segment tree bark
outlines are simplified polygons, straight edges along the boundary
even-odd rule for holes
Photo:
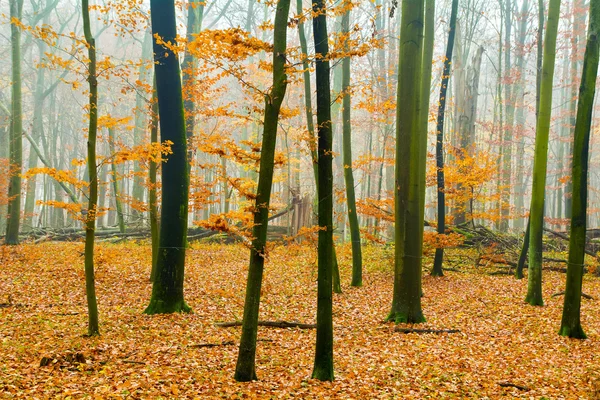
[[[556,40],[559,20],[560,0],[550,0],[548,14],[548,20],[544,46],[539,109],[536,126],[536,138],[533,173],[532,194],[530,209],[530,239],[528,277],[528,292],[525,301],[532,305],[543,305],[542,290],[542,248],[544,200],[546,177],[548,144],[552,106],[552,97],[556,47]]]
[[[150,314],[181,312],[190,312],[190,308],[185,302],[183,289],[187,240],[187,229],[189,178],[187,155],[187,145],[179,63],[175,54],[157,41],[157,37],[167,43],[176,43],[176,24],[174,0],[151,0],[150,4],[154,51],[157,94],[160,122],[161,140],[172,142],[171,149],[172,153],[162,165],[162,195],[159,247],[155,276],[150,303],[144,312]]]
[[[444,164],[444,134],[445,112],[446,105],[448,84],[451,71],[450,67],[452,60],[456,27],[458,0],[453,0],[452,4],[447,46],[445,56],[439,100],[439,104],[436,131],[436,157],[437,179],[437,214],[438,218],[437,225],[437,230],[438,234],[445,234],[445,187]],[[434,276],[443,276],[443,270],[442,266],[444,248],[436,248],[434,259],[434,264],[431,273]]]
[[[333,361],[332,287],[333,251],[333,197],[332,150],[333,138],[332,138],[330,70],[326,10],[325,0],[317,0],[312,4],[313,16],[313,31],[316,59],[315,63],[316,73],[317,111],[318,141],[317,145],[318,159],[318,224],[320,228],[318,235],[318,285],[316,349],[312,377],[324,381],[330,381],[334,380]]]
[[[95,41],[91,33],[89,9],[88,0],[82,0],[82,6],[84,33],[88,51],[89,62],[88,67],[89,99],[89,119],[87,149],[87,162],[89,182],[89,196],[87,213],[85,223],[86,227],[84,261],[85,268],[86,294],[88,306],[88,336],[99,335],[98,309],[95,288],[94,265],[94,254],[95,228],[97,207],[98,189],[96,158],[96,144],[98,113],[98,85],[96,71],[96,56]]]
[[[574,136],[572,171],[572,207],[566,285],[562,318],[559,335],[582,339],[587,338],[581,326],[580,315],[582,291],[583,267],[585,255],[587,212],[589,143],[600,52],[600,2],[591,2],[588,36],[580,87]]]
[[[398,79],[396,133],[395,222],[395,260],[393,298],[391,310],[387,318],[388,321],[414,323],[425,322],[421,307],[421,277],[423,236],[417,235],[423,222],[420,218],[423,206],[419,190],[421,177],[419,173],[420,158],[425,156],[421,135],[427,134],[423,131],[420,116],[421,104],[421,80],[422,76],[424,0],[404,0],[402,4]]]
[[[10,175],[8,195],[8,213],[5,243],[11,245],[18,244],[19,240],[21,205],[22,140],[22,100],[21,57],[21,32],[19,27],[15,24],[11,24],[11,60],[12,64],[11,103],[10,137],[9,146],[10,155],[9,160],[10,166],[9,171]],[[23,4],[23,0],[10,0],[10,18],[21,19]]]
[[[253,236],[248,273],[241,338],[236,369],[234,377],[236,381],[245,382],[257,379],[255,368],[255,358],[260,296],[266,249],[269,207],[273,180],[275,151],[277,139],[277,130],[280,110],[287,88],[286,60],[287,38],[287,21],[290,5],[290,0],[278,0],[274,29],[273,60],[273,85],[269,94],[265,96],[264,124],[257,195],[253,211],[254,217]]]

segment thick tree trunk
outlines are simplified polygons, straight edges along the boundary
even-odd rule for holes
[[[96,144],[98,113],[98,85],[96,71],[96,56],[95,41],[91,33],[89,9],[88,0],[82,0],[83,24],[85,37],[88,49],[89,62],[88,67],[89,97],[89,121],[87,147],[87,162],[89,182],[89,197],[86,218],[86,226],[84,262],[85,268],[86,292],[88,307],[88,336],[99,335],[98,309],[95,288],[94,265],[94,242],[98,192],[98,187],[96,157]]]
[[[450,68],[452,60],[456,27],[458,0],[453,0],[452,5],[448,38],[442,75],[436,131],[436,157],[437,179],[437,214],[438,218],[437,225],[437,230],[438,234],[445,234],[445,187],[444,164],[444,133],[445,113],[448,85],[451,70]],[[444,248],[436,248],[434,259],[434,264],[431,273],[434,276],[443,276],[443,270],[442,266]]]
[[[332,138],[330,70],[325,0],[316,0],[313,4],[313,32],[315,52],[318,56],[315,62],[316,74],[318,140],[317,150],[318,154],[318,223],[321,228],[318,234],[318,289],[316,349],[312,377],[324,381],[330,381],[334,380],[333,361],[332,287],[333,253],[333,209]]]
[[[172,50],[157,43],[156,36],[166,43],[176,43],[176,24],[174,0],[151,0],[151,21],[154,40],[155,70],[161,137],[163,141],[171,141],[172,153],[162,165],[162,195],[159,247],[156,268],[156,273],[149,306],[145,310],[146,314],[189,312],[191,308],[185,303],[183,289],[187,240],[187,229],[189,178],[187,155],[187,144],[179,63]]]
[[[526,302],[532,305],[543,305],[542,292],[542,244],[545,184],[546,180],[548,143],[552,106],[552,97],[556,47],[556,40],[559,20],[560,0],[550,0],[548,15],[548,20],[544,46],[539,109],[536,126],[536,138],[533,173],[532,194],[530,209],[530,235],[528,287]]]
[[[600,52],[600,2],[590,2],[590,19],[587,44],[579,93],[573,151],[572,176],[572,184],[573,192],[568,262],[566,287],[561,325],[559,335],[582,339],[586,336],[581,326],[580,315],[582,288],[583,268],[585,253],[587,212],[589,143]]]
[[[250,255],[241,338],[234,380],[246,382],[257,379],[255,368],[255,357],[261,286],[266,252],[269,207],[273,180],[275,151],[280,108],[285,96],[287,86],[286,63],[287,35],[287,21],[290,5],[290,0],[278,0],[274,29],[273,60],[273,87],[265,99],[264,124],[258,185],[254,211],[253,239]]]
[[[421,80],[422,76],[424,0],[407,0],[402,2],[397,101],[396,138],[395,226],[395,268],[392,306],[387,321],[417,323],[424,321],[421,304],[422,235],[417,235],[423,222],[421,218],[423,205],[420,196],[420,176],[419,172],[420,158],[425,156],[421,138],[424,134],[420,117],[421,101]]]

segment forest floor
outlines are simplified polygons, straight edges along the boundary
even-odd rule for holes
[[[344,293],[334,297],[335,382],[320,382],[310,378],[313,362],[315,329],[259,328],[256,363],[259,382],[236,383],[233,379],[241,328],[219,328],[213,323],[238,320],[242,318],[248,250],[240,245],[192,244],[187,256],[185,295],[193,314],[148,316],[142,314],[152,292],[149,281],[150,249],[148,243],[98,244],[96,261],[101,337],[88,338],[83,266],[83,245],[79,243],[46,243],[0,248],[0,398],[200,398],[269,398],[412,399],[525,397],[538,399],[579,398],[600,398],[600,278],[587,274],[584,279],[584,292],[595,300],[583,299],[582,322],[588,340],[575,340],[557,336],[564,298],[550,296],[564,289],[565,273],[544,271],[544,307],[531,307],[524,302],[527,280],[515,280],[511,275],[489,276],[490,268],[474,268],[474,253],[463,250],[449,250],[449,267],[455,268],[440,279],[424,275],[422,306],[427,322],[417,328],[460,329],[459,333],[421,334],[395,332],[393,324],[383,322],[392,303],[392,250],[370,245],[364,248],[365,270],[363,288],[350,288],[350,248],[339,248]],[[266,264],[261,307],[261,319],[314,323],[316,303],[316,252],[310,247],[274,247]],[[216,344],[212,347],[198,347],[203,344]]]

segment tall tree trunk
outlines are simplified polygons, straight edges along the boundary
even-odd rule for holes
[[[309,144],[315,182],[315,186],[317,189],[317,199],[318,197],[319,178],[318,169],[317,137],[316,139],[313,119],[312,100],[311,98],[312,94],[310,79],[310,67],[308,61],[308,49],[306,37],[302,20],[298,23],[299,40],[301,45],[303,69],[304,97],[305,101],[305,111],[307,124],[307,128],[309,136]],[[334,244],[333,253],[333,289],[335,293],[342,293],[336,252]],[[297,12],[298,15],[302,14],[302,0],[296,0]]]
[[[274,161],[280,108],[285,96],[287,86],[286,63],[287,35],[287,21],[290,5],[290,0],[278,0],[274,28],[273,61],[273,85],[271,91],[265,98],[264,124],[258,185],[254,211],[253,239],[250,255],[241,338],[234,380],[245,382],[257,379],[255,368],[255,357],[261,287],[266,249],[269,208],[274,169]]]
[[[351,286],[359,287],[362,286],[362,254],[360,232],[356,207],[356,203],[355,186],[352,165],[352,143],[351,120],[350,70],[350,56],[345,56],[342,61],[342,78],[343,108],[342,113],[343,135],[343,167],[346,190],[348,215],[352,247],[352,277]],[[346,0],[343,6],[346,10],[342,17],[342,34],[345,39],[344,46],[344,52],[350,52],[348,41],[350,33],[350,11],[351,3]]]
[[[150,4],[155,63],[155,71],[160,122],[161,140],[172,142],[171,149],[172,153],[162,165],[162,194],[159,249],[150,303],[144,312],[150,314],[181,312],[190,312],[190,308],[185,302],[183,289],[187,240],[187,229],[189,178],[187,155],[187,144],[179,63],[174,53],[157,42],[156,37],[167,43],[176,43],[176,24],[174,0],[151,0]]]
[[[150,281],[154,282],[156,274],[156,268],[158,255],[159,239],[159,220],[157,202],[157,163],[150,159],[149,168],[149,181],[150,185],[149,190],[149,216],[151,233],[152,253],[152,264],[151,268]],[[156,80],[153,78],[153,87],[151,105],[150,138],[150,144],[159,143],[158,131],[159,125],[158,115],[159,117],[158,103],[156,91]]]
[[[580,317],[583,271],[585,255],[588,185],[588,167],[590,134],[600,52],[600,2],[592,2],[590,4],[590,14],[587,44],[579,93],[579,98],[574,136],[572,172],[572,184],[573,192],[568,261],[566,286],[562,319],[559,335],[582,339],[587,338],[581,326]]]
[[[458,0],[453,0],[452,5],[448,38],[442,75],[436,131],[436,157],[437,179],[437,214],[438,218],[437,225],[437,230],[438,234],[445,234],[445,187],[444,164],[444,133],[445,113],[448,85],[451,70],[450,68],[452,60],[456,27]],[[434,264],[431,273],[434,276],[443,276],[443,270],[442,266],[444,248],[436,248],[434,259]]]
[[[22,140],[22,92],[21,88],[22,84],[21,75],[21,32],[19,27],[15,24],[11,24],[11,59],[12,63],[11,104],[10,137],[9,145],[10,151],[9,164],[10,177],[8,195],[9,199],[8,206],[8,216],[6,232],[5,243],[12,245],[18,244],[19,240],[19,236],[21,205]],[[23,0],[10,0],[10,15],[11,19],[21,19],[23,4]]]
[[[89,96],[89,120],[87,150],[87,163],[89,182],[89,198],[86,219],[85,252],[84,257],[86,288],[86,292],[88,307],[88,336],[99,335],[98,309],[95,290],[94,261],[95,224],[97,208],[98,188],[96,157],[96,144],[98,113],[98,85],[96,71],[96,54],[95,41],[91,33],[89,9],[88,0],[82,0],[83,23],[85,39],[87,44],[89,61],[88,68]]]
[[[542,245],[545,185],[546,181],[548,143],[552,108],[552,97],[556,47],[556,40],[559,20],[560,0],[550,0],[548,12],[548,20],[544,46],[539,110],[536,125],[536,138],[533,173],[532,194],[530,209],[530,239],[528,277],[528,292],[525,301],[532,305],[543,305],[542,290]]]
[[[420,176],[419,171],[420,157],[424,157],[425,148],[421,148],[423,131],[420,117],[421,101],[421,80],[422,76],[424,0],[404,0],[402,4],[398,78],[396,133],[396,171],[395,194],[395,265],[393,297],[391,310],[387,318],[388,321],[414,323],[424,322],[421,304],[422,237],[418,233],[423,222],[421,209],[423,205],[420,198],[419,185]]]
[[[330,70],[326,10],[325,0],[316,0],[312,5],[313,15],[313,33],[316,58],[315,65],[317,98],[318,154],[318,224],[320,228],[318,235],[318,288],[316,349],[312,377],[324,381],[330,381],[334,380],[333,361],[332,287],[333,253],[333,207],[332,138]]]

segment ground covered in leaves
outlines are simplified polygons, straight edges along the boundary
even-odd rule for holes
[[[423,310],[428,322],[418,328],[459,329],[460,333],[440,334],[395,333],[393,324],[383,323],[392,301],[392,251],[379,246],[364,249],[365,266],[364,287],[350,288],[349,248],[339,249],[344,293],[334,297],[335,361],[336,381],[324,383],[311,379],[315,337],[315,330],[259,328],[257,358],[258,382],[236,383],[233,379],[240,328],[218,328],[213,323],[242,319],[248,251],[240,245],[193,245],[188,253],[185,294],[193,314],[148,316],[142,314],[152,292],[149,277],[150,251],[148,243],[100,244],[97,248],[97,288],[102,336],[95,338],[84,337],[87,328],[82,243],[45,243],[0,248],[0,396],[8,398],[319,398],[497,398],[504,397],[547,398],[600,398],[600,279],[587,274],[583,290],[596,300],[583,299],[582,322],[589,339],[582,341],[558,337],[563,298],[550,296],[564,289],[565,273],[544,271],[544,307],[532,307],[524,303],[527,282],[515,280],[512,276],[490,275],[485,267],[475,268],[474,253],[452,250],[447,265],[455,269],[442,278],[423,277]],[[275,247],[266,264],[260,319],[314,323],[316,303],[316,253],[309,247]]]

